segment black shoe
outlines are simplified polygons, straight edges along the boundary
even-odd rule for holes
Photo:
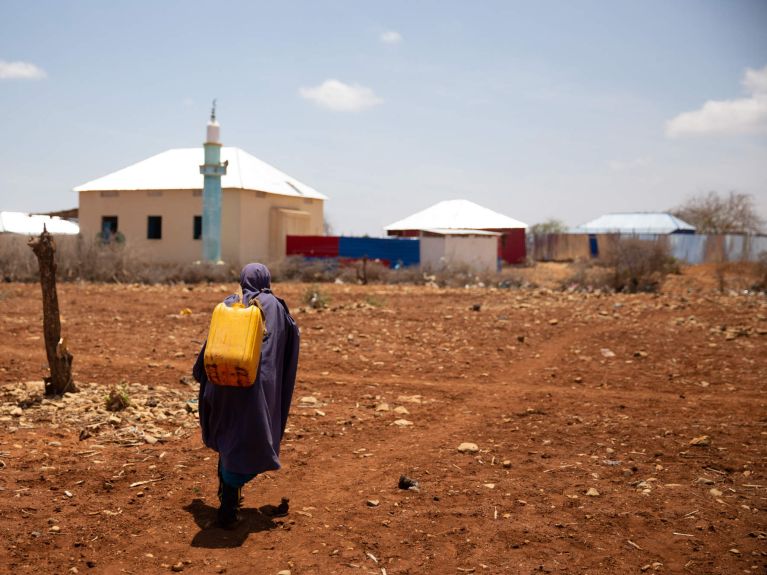
[[[221,527],[228,529],[235,528],[241,519],[239,512],[242,501],[241,488],[235,488],[225,483],[221,477],[219,479],[219,488],[218,493],[220,504],[218,512],[218,522]]]

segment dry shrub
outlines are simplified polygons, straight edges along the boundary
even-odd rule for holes
[[[0,275],[5,282],[18,281],[32,281],[38,279],[38,265],[35,257],[31,250],[27,244],[27,237],[23,236],[8,234],[0,234]]]
[[[579,260],[570,265],[571,274],[566,278],[560,282],[560,288],[567,290],[583,290],[587,291],[606,290],[613,290],[613,275],[612,271],[603,265],[594,261],[586,260]]]
[[[273,281],[280,282],[333,282],[338,276],[338,261],[332,258],[305,258],[301,256],[289,256],[279,262],[269,265]]]
[[[240,271],[227,265],[219,265],[205,262],[184,264],[155,262],[148,262],[145,256],[128,245],[116,243],[103,244],[96,239],[89,239],[78,236],[55,236],[56,250],[57,278],[62,281],[80,281],[146,283],[150,284],[183,282],[194,283],[206,281],[220,283],[237,280]],[[37,261],[32,251],[27,245],[28,238],[24,235],[0,235],[0,274],[4,281],[36,282],[40,278]]]
[[[329,296],[315,285],[311,285],[303,294],[303,303],[314,309],[322,309],[327,308],[330,300]]]
[[[365,276],[368,283],[387,284],[395,284],[408,283],[421,284],[425,283],[424,275],[417,266],[413,266],[396,269],[390,269],[384,263],[374,260],[368,260],[363,270],[363,261],[344,261],[331,258],[304,258],[300,256],[290,256],[279,262],[270,266],[274,281],[287,282],[292,281],[310,283],[319,283],[336,282],[353,284],[362,282]]]
[[[424,272],[424,277],[428,283],[434,284],[440,287],[484,287],[497,285],[500,277],[496,271],[490,271],[476,272],[469,264],[461,263],[457,263],[443,266],[439,269],[433,272],[427,268]]]
[[[767,292],[767,251],[765,251],[760,253],[757,261],[755,267],[756,280],[752,286],[752,291]]]
[[[612,274],[611,288],[618,292],[653,292],[658,291],[666,275],[670,273],[679,273],[679,267],[677,261],[671,256],[667,245],[663,242],[649,241],[630,238],[619,240],[605,260],[605,264],[610,270]]]
[[[642,240],[631,238],[621,238],[616,241],[603,259],[597,260],[580,260],[571,265],[572,274],[560,283],[561,288],[571,290],[579,289],[588,291],[599,290],[634,293],[639,292],[654,292],[659,290],[666,275],[680,272],[678,262],[672,257],[666,244],[661,242]]]

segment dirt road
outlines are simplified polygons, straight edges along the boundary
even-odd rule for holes
[[[29,400],[45,372],[38,285],[6,284],[0,288],[0,422],[0,571],[18,573],[279,573],[516,573],[764,573],[767,565],[767,396],[767,301],[762,297],[689,290],[678,281],[679,289],[664,295],[596,295],[535,290],[443,289],[419,287],[321,285],[330,306],[321,312],[302,306],[307,285],[285,284],[274,288],[287,299],[303,332],[298,384],[283,448],[283,470],[261,476],[245,488],[245,525],[230,533],[215,527],[216,456],[201,445],[194,412],[195,386],[184,381],[206,332],[210,310],[233,286],[160,287],[63,284],[59,286],[64,325],[82,393],[55,401]],[[125,384],[133,406],[115,414],[103,410],[103,396],[115,384]],[[290,516],[274,520],[258,509],[283,497],[291,497]],[[401,474],[418,481],[419,491],[398,489]],[[478,452],[459,453],[461,443],[475,443]]]

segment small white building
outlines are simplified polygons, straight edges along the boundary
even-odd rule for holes
[[[498,239],[501,233],[478,230],[429,229],[420,231],[420,264],[422,268],[434,271],[463,266],[467,266],[473,273],[492,272],[497,271],[498,263]]]
[[[440,241],[427,239],[426,244],[438,245],[442,243],[442,248],[434,248],[436,254],[441,252],[437,259],[445,257],[456,263],[462,258],[474,268],[485,268],[487,263],[492,262],[488,267],[495,270],[499,259],[511,264],[524,262],[526,257],[525,235],[527,224],[464,199],[442,201],[385,227],[388,236],[417,237],[426,238],[432,237],[441,238]],[[422,246],[421,251],[421,264],[434,263],[432,257],[432,247],[427,248],[425,260]],[[481,254],[471,250],[484,250]]]
[[[44,215],[29,214],[21,212],[3,211],[0,214],[0,233],[14,234],[30,236],[36,236],[42,233],[44,226],[47,231],[54,235],[77,235],[80,230],[78,224],[74,222],[54,216]]]

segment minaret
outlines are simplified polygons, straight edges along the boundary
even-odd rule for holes
[[[220,140],[220,127],[216,119],[215,112],[216,100],[213,100],[210,120],[207,125],[207,136],[204,145],[204,164],[200,166],[200,172],[204,177],[202,228],[203,252],[202,257],[204,261],[219,262],[221,258],[221,176],[226,174],[227,165],[220,162],[221,145]]]

